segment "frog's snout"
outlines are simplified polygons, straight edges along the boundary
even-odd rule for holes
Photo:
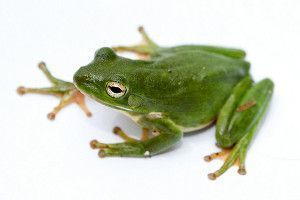
[[[80,91],[85,92],[90,94],[94,92],[95,91],[101,90],[102,86],[102,79],[100,78],[95,78],[95,76],[91,71],[91,70],[90,66],[82,66],[84,67],[80,67],[76,72],[73,77],[73,81],[75,85]]]
[[[81,83],[83,83],[87,81],[88,81],[89,78],[87,73],[86,72],[85,67],[80,67],[76,72],[73,77],[73,82],[74,80],[75,85],[77,85]]]

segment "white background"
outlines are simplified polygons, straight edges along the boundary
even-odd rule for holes
[[[0,200],[73,199],[129,200],[136,199],[252,199],[300,199],[299,182],[300,177],[299,118],[299,70],[300,4],[298,0],[239,0],[221,1],[211,0],[193,1],[189,0],[181,1],[112,1],[80,1],[0,0],[0,83],[1,89],[0,112]],[[74,72],[81,66],[90,62],[96,49],[105,46],[136,43],[141,39],[136,30],[138,25],[143,25],[157,43],[163,45],[170,45],[191,43],[198,44],[214,44],[244,48],[248,54],[247,58],[252,64],[251,71],[256,81],[268,76],[275,81],[275,93],[265,120],[249,150],[246,162],[248,173],[245,177],[236,174],[237,168],[232,168],[217,181],[207,180],[207,173],[214,171],[221,165],[221,160],[209,163],[203,162],[203,156],[219,149],[215,148],[214,128],[184,137],[181,144],[171,151],[149,159],[127,158],[112,158],[98,159],[96,151],[89,149],[89,140],[98,139],[104,142],[117,142],[121,140],[110,132],[117,124],[138,138],[140,130],[131,120],[111,109],[89,100],[87,104],[93,113],[93,118],[86,118],[79,108],[73,105],[62,111],[54,122],[47,120],[46,115],[59,101],[53,97],[34,95],[18,96],[15,91],[18,85],[35,86],[46,86],[50,85],[35,65],[41,60],[46,61],[51,71],[62,79],[71,80]]]

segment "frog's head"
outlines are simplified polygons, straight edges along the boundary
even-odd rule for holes
[[[87,65],[80,68],[75,74],[73,78],[76,86],[81,92],[101,103],[114,108],[127,111],[144,112],[141,104],[144,100],[136,96],[134,90],[135,81],[131,80],[133,79],[132,74],[138,66],[144,65],[148,62],[143,61],[133,60],[124,58],[116,55],[114,51],[109,48],[105,47],[96,51],[94,59],[91,63]]]

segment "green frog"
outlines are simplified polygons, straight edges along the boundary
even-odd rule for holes
[[[111,156],[136,157],[147,157],[162,153],[180,141],[185,133],[199,130],[212,124],[216,123],[216,135],[217,145],[223,149],[221,152],[213,153],[203,158],[208,161],[218,158],[225,158],[222,167],[216,171],[207,175],[210,179],[214,180],[225,172],[230,167],[237,164],[239,168],[238,173],[242,175],[246,174],[245,159],[248,147],[267,109],[272,95],[274,84],[270,79],[264,79],[254,84],[249,71],[250,63],[245,60],[246,52],[240,49],[203,45],[185,45],[170,47],[161,47],[152,41],[141,26],[139,30],[143,38],[143,43],[131,46],[103,47],[96,51],[94,58],[90,63],[78,69],[73,78],[73,83],[56,78],[50,73],[44,62],[39,63],[39,67],[53,84],[52,88],[35,88],[19,87],[17,90],[19,94],[31,93],[50,94],[61,98],[60,104],[48,114],[48,118],[53,120],[58,112],[64,107],[72,103],[78,104],[89,117],[91,114],[84,102],[84,95],[88,96],[100,103],[120,111],[132,119],[142,128],[141,139],[131,137],[118,127],[113,128],[113,132],[123,138],[124,142],[111,144],[103,143],[93,139],[90,144],[93,149],[98,149],[100,158]],[[125,51],[135,53],[141,58],[137,59],[131,59],[120,56],[116,53]]]

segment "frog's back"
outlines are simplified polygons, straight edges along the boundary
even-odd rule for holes
[[[190,73],[194,71],[197,75],[207,76],[211,73],[227,72],[240,71],[249,71],[249,63],[242,59],[237,59],[226,56],[220,54],[214,53],[198,50],[192,50],[190,51],[180,51],[172,54],[168,53],[162,54],[161,56],[153,58],[156,62],[151,66],[158,69],[178,70],[182,73],[186,72]]]
[[[185,52],[180,52],[175,54],[171,54],[155,58],[153,64],[147,68],[148,72],[142,83],[148,86],[145,89],[145,95],[150,94],[152,99],[159,102],[153,111],[166,113],[172,118],[175,123],[183,127],[183,130],[193,130],[206,124],[208,124],[215,119],[220,109],[236,84],[244,77],[248,74],[250,64],[242,59],[234,59],[218,54],[201,51],[189,51]]]

